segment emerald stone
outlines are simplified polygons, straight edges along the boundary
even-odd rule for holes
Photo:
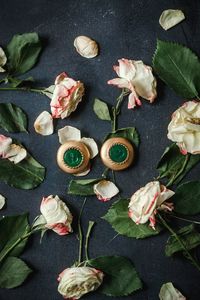
[[[113,162],[114,161],[116,163],[122,163],[127,159],[128,155],[128,150],[126,146],[122,144],[114,144],[109,150],[109,156]]]
[[[64,158],[64,163],[68,166],[72,168],[76,168],[80,166],[82,164],[83,160],[83,156],[80,150],[79,150],[75,148],[70,148],[64,153],[63,160]]]

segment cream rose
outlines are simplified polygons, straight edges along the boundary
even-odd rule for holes
[[[173,113],[171,122],[168,127],[168,137],[171,141],[176,142],[180,149],[182,154],[188,154],[186,153],[196,154],[200,154],[200,103],[193,101],[186,102],[179,108]]]
[[[54,90],[53,93],[50,105],[51,107],[52,117],[55,118],[61,118],[63,119],[69,116],[72,112],[76,110],[78,104],[82,99],[82,97],[84,93],[84,85],[80,81],[76,81],[68,76],[66,73],[62,73],[56,77]]]
[[[65,235],[73,231],[71,226],[72,220],[73,218],[71,213],[65,203],[56,195],[56,196],[51,195],[47,197],[43,197],[40,208],[41,213],[44,218],[46,222],[45,227],[49,229],[51,229],[55,232],[60,235]]]
[[[157,210],[167,210],[172,211],[173,207],[172,203],[165,202],[174,195],[174,192],[168,189],[163,185],[158,182],[160,181],[154,181],[147,184],[134,193],[131,198],[129,205],[129,217],[137,224],[144,224],[150,221],[150,226],[155,229],[155,222],[156,224],[155,215]]]
[[[59,283],[58,287],[58,291],[64,298],[69,299],[79,299],[85,294],[95,290],[102,284],[104,274],[100,271],[90,267],[71,267],[73,268],[68,268],[63,271],[59,276],[58,279]]]
[[[138,105],[140,106],[141,104],[139,97],[141,97],[147,100],[151,103],[153,102],[157,95],[156,87],[157,83],[155,78],[152,73],[152,68],[146,65],[141,61],[130,60],[122,58],[118,60],[120,66],[114,66],[114,69],[119,77],[108,81],[108,84],[116,85],[120,88],[125,88],[130,90],[128,105],[128,109],[131,109]]]

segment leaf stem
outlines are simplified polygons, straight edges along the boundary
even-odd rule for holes
[[[188,154],[187,153],[186,158],[181,168],[178,172],[178,173],[173,176],[169,181],[166,186],[168,187],[174,183],[176,179],[180,176],[185,169],[189,160],[190,156],[190,154]]]
[[[200,267],[199,263],[190,253],[185,245],[183,241],[178,235],[168,224],[160,214],[158,213],[157,215],[159,218],[162,224],[172,235],[173,236],[174,236],[177,241],[181,246],[184,251],[184,253],[185,257],[189,259],[194,266],[199,270],[197,271],[200,271]]]
[[[89,259],[88,250],[89,241],[92,229],[95,223],[96,222],[90,221],[89,222],[88,228],[86,236],[85,249],[85,253],[86,261],[90,260]]]
[[[83,240],[83,236],[81,222],[81,218],[85,204],[86,204],[87,198],[85,198],[82,205],[78,219],[78,231],[79,247],[78,262],[78,264],[80,264],[82,260],[82,256]]]
[[[200,222],[198,221],[188,219],[180,217],[170,213],[165,213],[170,217],[175,218],[183,221],[193,223],[199,225],[200,225]]]

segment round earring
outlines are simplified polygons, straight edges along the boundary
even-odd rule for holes
[[[89,165],[90,157],[90,153],[87,147],[84,143],[77,141],[69,141],[59,147],[57,154],[57,161],[58,165],[64,172],[72,174],[75,174],[83,172],[87,167]]]
[[[113,170],[118,171],[123,170],[129,167],[132,163],[134,159],[135,154],[134,149],[132,145],[127,139],[119,137],[115,137],[117,138],[111,138],[107,140],[106,141],[102,146],[100,154],[104,165]]]

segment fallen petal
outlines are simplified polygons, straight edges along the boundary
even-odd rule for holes
[[[101,180],[101,181],[94,185],[94,191],[97,196],[97,198],[101,201],[105,202],[110,200],[111,198],[115,196],[119,193],[119,189],[117,187],[113,182],[105,180]]]
[[[0,194],[0,209],[2,209],[5,204],[5,197]]]
[[[9,150],[6,154],[6,157],[4,157],[8,159],[15,164],[19,163],[20,162],[24,159],[26,158],[27,154],[27,153],[26,149],[25,149],[19,145],[13,144],[12,143]]]
[[[80,177],[78,176],[82,177],[80,176],[85,176],[89,173],[91,168],[90,169],[90,164],[87,168],[87,169],[82,172],[77,174],[72,174],[75,176]]]
[[[50,135],[52,134],[54,129],[53,126],[53,119],[50,113],[46,111],[43,111],[37,118],[34,123],[34,127],[36,132],[40,134],[45,136]]]
[[[0,135],[0,156],[2,156],[4,158],[9,150],[12,143],[12,139],[3,135]]]
[[[80,130],[74,127],[68,126],[66,126],[58,130],[59,142],[62,144],[66,143],[68,141],[73,140],[80,141],[81,139],[81,134]]]
[[[98,148],[97,144],[93,138],[87,138],[83,137],[81,140],[88,148],[90,152],[91,158],[91,159],[95,157],[98,154],[99,150],[98,152]]]
[[[163,284],[160,291],[159,295],[159,299],[162,300],[186,300],[186,298],[175,288],[171,282],[170,282]]]
[[[173,27],[185,19],[185,17],[184,13],[180,10],[179,10],[167,9],[169,10],[164,10],[161,15],[159,19],[159,22],[161,26],[164,30],[167,30]]]

